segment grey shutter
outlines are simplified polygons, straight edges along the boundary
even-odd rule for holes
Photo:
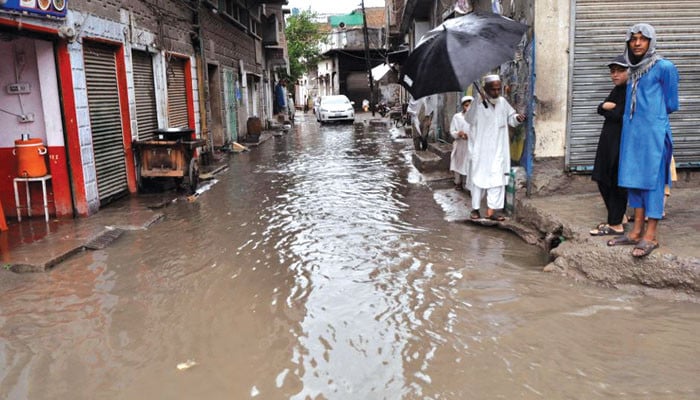
[[[185,79],[185,68],[186,64],[184,59],[177,58],[173,58],[169,61],[167,70],[168,100],[168,127],[174,128],[177,127],[189,127],[187,101]]]
[[[680,76],[679,96],[681,109],[670,117],[674,140],[674,157],[679,166],[700,166],[700,133],[697,128],[700,117],[700,94],[697,90],[700,85],[700,30],[698,23],[700,19],[700,0],[661,1],[653,0],[624,1],[618,0],[574,0],[572,8],[575,12],[571,63],[571,101],[567,139],[566,165],[569,170],[587,171],[592,167],[603,118],[596,113],[597,106],[609,93],[612,87],[606,64],[610,59],[624,51],[626,30],[635,23],[644,22],[653,25],[657,33],[657,52],[677,66]]]
[[[140,51],[132,51],[132,61],[136,111],[136,117],[138,126],[138,130],[137,134],[138,140],[149,140],[154,139],[156,130],[158,129],[158,123],[154,82],[153,64],[151,55],[149,53]]]
[[[85,42],[83,46],[88,103],[93,143],[98,193],[101,204],[107,202],[116,195],[128,190],[126,175],[126,167],[121,115],[116,70],[116,54],[114,49],[100,44]]]

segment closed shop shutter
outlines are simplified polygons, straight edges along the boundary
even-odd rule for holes
[[[137,121],[138,127],[137,135],[139,140],[149,140],[154,139],[156,130],[158,129],[158,123],[155,92],[153,67],[152,58],[149,53],[140,51],[132,51],[132,57],[133,73]]]
[[[100,44],[86,42],[83,46],[88,103],[93,143],[98,193],[101,204],[107,202],[116,195],[128,190],[127,183],[123,133],[116,70],[116,54],[114,49]]]
[[[186,64],[184,59],[176,58],[172,58],[168,64],[167,76],[168,106],[168,127],[174,128],[189,127],[188,118],[188,112],[185,79],[185,68]]]
[[[364,72],[351,72],[347,75],[346,82],[346,92],[347,96],[350,100],[355,102],[355,106],[361,105],[363,99],[370,100],[371,93],[369,89],[368,73]]]
[[[681,109],[670,116],[674,140],[674,157],[679,166],[700,166],[700,132],[697,128],[700,117],[700,94],[696,89],[700,84],[700,40],[697,23],[700,19],[700,0],[663,1],[653,0],[639,0],[634,2],[606,0],[575,0],[575,22],[573,42],[571,101],[567,141],[566,163],[569,170],[584,171],[592,169],[594,158],[603,118],[596,113],[597,106],[609,93],[612,88],[607,66],[608,61],[625,50],[624,40],[627,29],[636,22],[649,23],[655,27],[658,41],[657,52],[677,66],[680,76],[679,96]]]

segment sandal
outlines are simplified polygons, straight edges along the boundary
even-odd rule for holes
[[[617,231],[612,228],[607,224],[602,224],[597,227],[597,228],[590,231],[589,232],[591,236],[595,236],[616,235],[624,235],[624,229],[620,231]]]
[[[655,249],[659,247],[659,244],[654,242],[642,239],[635,245],[632,252],[632,256],[638,258],[645,257],[652,253]],[[637,251],[641,250],[641,252]]]
[[[628,245],[637,245],[639,242],[639,240],[635,240],[630,238],[626,235],[622,235],[612,239],[607,242],[607,245],[613,247],[611,246]]]
[[[475,209],[471,211],[470,215],[470,219],[475,220],[479,219],[481,218],[480,213],[478,209]]]
[[[488,219],[494,221],[505,221],[505,217],[503,215],[497,214],[493,214],[489,216],[488,215]]]

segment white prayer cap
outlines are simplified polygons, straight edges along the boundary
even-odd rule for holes
[[[463,104],[468,101],[473,101],[473,97],[471,96],[463,96],[461,99],[460,104]]]
[[[496,82],[496,81],[500,82],[501,81],[500,76],[496,74],[491,74],[493,75],[488,75],[484,77],[484,83]]]

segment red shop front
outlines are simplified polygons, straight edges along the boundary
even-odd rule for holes
[[[0,70],[0,155],[0,200],[7,218],[17,217],[15,182],[24,173],[18,170],[18,151],[35,151],[27,148],[18,149],[18,145],[41,143],[37,148],[46,163],[46,195],[49,205],[48,210],[51,216],[69,218],[78,215],[87,215],[87,207],[83,190],[71,190],[84,187],[80,147],[70,148],[68,138],[77,137],[77,128],[71,68],[67,42],[59,37],[57,28],[52,26],[52,20],[44,25],[39,18],[29,24],[26,17],[1,13],[0,18],[0,55],[4,63]],[[32,215],[44,217],[42,184],[29,182]],[[24,180],[17,184],[21,206],[26,206]],[[27,210],[20,210],[25,218]]]

